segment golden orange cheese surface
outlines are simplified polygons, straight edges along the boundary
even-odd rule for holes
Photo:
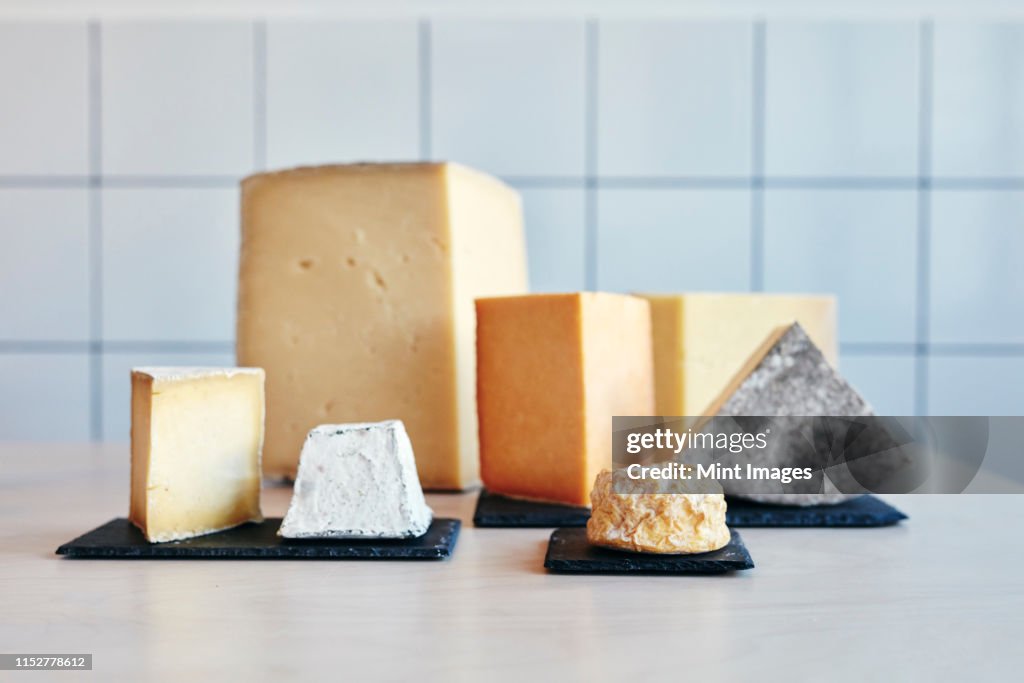
[[[586,507],[591,483],[600,470],[611,467],[612,417],[619,415],[651,415],[654,409],[654,385],[649,306],[642,298],[606,293],[570,293],[477,299],[477,370],[481,475],[487,490],[507,496]]]
[[[629,551],[665,554],[687,554],[709,552],[724,547],[730,541],[730,532],[726,524],[726,501],[722,493],[633,493],[617,492],[613,485],[613,473],[606,470],[598,475],[591,494],[592,513],[587,525],[587,537],[591,544]],[[619,491],[627,490],[629,479],[621,480]],[[636,490],[650,490],[642,489],[637,483]]]

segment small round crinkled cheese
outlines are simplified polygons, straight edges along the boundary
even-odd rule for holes
[[[592,513],[587,525],[587,537],[591,544],[629,551],[668,554],[685,554],[709,552],[724,547],[730,541],[730,532],[726,524],[726,503],[723,493],[617,493],[613,488],[613,473],[606,470],[598,475],[591,495]]]

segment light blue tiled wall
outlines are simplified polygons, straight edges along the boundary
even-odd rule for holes
[[[449,18],[0,23],[0,336],[0,439],[127,439],[128,367],[143,364],[230,364],[237,255],[237,180],[253,170],[332,161],[450,158],[500,175],[523,192],[534,289],[827,291],[839,294],[843,369],[879,411],[889,413],[1022,414],[1024,406],[1024,24],[957,20],[853,21],[527,18],[506,20]]]
[[[596,284],[599,289],[614,291],[663,291],[708,290],[747,291],[750,287],[750,194],[744,190],[722,189],[701,191],[689,189],[609,189],[598,192],[596,228]]]

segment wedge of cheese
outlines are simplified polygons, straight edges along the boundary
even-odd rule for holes
[[[765,447],[720,455],[717,462],[727,467],[734,464],[758,467],[811,467],[815,472],[813,479],[793,481],[784,491],[776,480],[720,480],[726,494],[745,497],[759,502],[795,505],[835,504],[847,500],[851,495],[878,489],[910,464],[908,457],[879,420],[869,420],[849,432],[843,433],[843,417],[869,417],[874,415],[870,406],[827,360],[798,322],[779,328],[769,334],[711,406],[710,412],[719,417],[765,416],[786,417],[818,417],[832,420],[832,427],[816,434],[807,421],[798,429],[778,422]]]
[[[251,521],[261,521],[260,500],[261,478],[260,462],[264,427],[264,371],[258,368],[149,367],[132,369],[131,484],[130,519],[151,542],[173,541],[220,531]]]
[[[707,414],[710,405],[769,334],[779,326],[799,322],[833,367],[838,365],[837,323],[836,303],[833,296],[694,293],[689,294],[640,294],[650,302],[653,325],[657,414],[664,416],[699,416]]]
[[[612,466],[612,417],[618,415],[651,415],[655,405],[649,307],[642,298],[602,293],[578,293],[479,299],[477,303],[477,351],[481,477],[489,491],[515,497],[587,507],[589,490],[598,472]]]
[[[411,444],[401,421],[391,420],[377,423],[318,426],[310,432],[303,446],[292,500],[278,533],[285,538],[404,538],[421,536],[429,529],[433,513],[426,504],[418,477]]]
[[[251,176],[242,185],[242,238],[237,333],[238,363],[266,368],[268,421],[264,468],[268,476],[294,477],[305,435],[317,424],[377,421],[396,417],[403,421],[415,446],[418,471],[427,489],[461,489],[478,481],[474,359],[474,297],[526,292],[527,278],[520,198],[516,192],[489,176],[450,163],[370,164],[308,168]]]

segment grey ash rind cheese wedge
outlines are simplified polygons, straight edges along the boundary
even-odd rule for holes
[[[715,417],[771,416],[778,417],[867,417],[875,415],[870,406],[825,358],[797,322],[789,326],[779,328],[770,335],[708,412]],[[794,505],[836,504],[850,499],[857,491],[866,492],[861,482],[881,481],[907,464],[907,458],[884,429],[872,429],[863,434],[859,448],[873,455],[857,462],[855,477],[848,464],[827,468],[825,476],[813,482],[799,482],[786,490],[798,490],[806,483],[812,492],[778,493],[777,484],[766,483],[764,492],[755,491],[753,482],[720,481],[726,493],[760,502]],[[809,447],[805,435],[794,434],[791,438],[770,437],[766,449],[751,449],[742,455],[743,461],[759,467],[798,467],[809,466],[819,469],[822,463],[819,444]]]
[[[433,513],[426,503],[417,473],[412,446],[403,424],[399,419],[384,422],[318,426],[309,432],[301,452],[292,501],[278,533],[282,537],[294,539],[322,538],[353,539],[369,538],[396,539],[422,536],[431,525]]]

